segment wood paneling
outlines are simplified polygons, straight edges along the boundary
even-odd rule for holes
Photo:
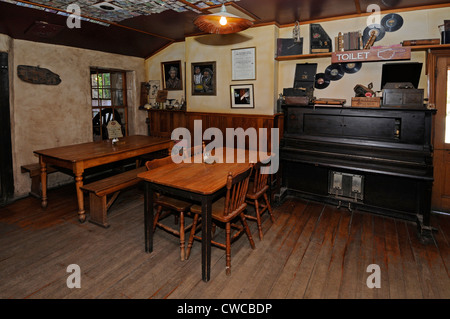
[[[271,128],[279,128],[280,139],[283,129],[283,118],[282,114],[268,115],[238,114],[214,113],[189,112],[179,111],[156,110],[149,110],[148,115],[150,126],[150,135],[155,136],[170,137],[172,132],[176,128],[183,127],[188,129],[193,139],[194,131],[194,120],[202,120],[202,135],[207,128],[217,128],[221,130],[224,138],[226,137],[226,128],[242,128],[246,130],[249,128],[255,128],[258,134],[260,128],[266,128],[268,136],[267,139],[269,145],[271,140]]]

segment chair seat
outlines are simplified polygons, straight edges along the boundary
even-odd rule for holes
[[[175,198],[163,196],[158,196],[160,197],[156,198],[154,202],[157,206],[160,205],[168,209],[169,209],[180,212],[184,212],[188,211],[192,204],[188,202],[180,200]]]
[[[247,198],[254,200],[260,198],[264,192],[265,193],[269,188],[268,184],[267,186],[266,184],[263,188],[256,192],[253,191],[253,182],[250,182],[249,184],[248,191],[246,195]]]
[[[213,203],[212,206],[212,218],[224,223],[226,223],[235,218],[246,208],[247,204],[245,202],[238,208],[240,209],[235,210],[232,214],[224,215],[225,197],[223,197]],[[202,212],[202,207],[199,205],[193,205],[190,209],[193,213],[197,214],[201,214]]]

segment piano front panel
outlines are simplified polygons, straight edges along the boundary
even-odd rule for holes
[[[429,223],[431,191],[433,176],[431,136],[431,124],[434,111],[425,109],[325,107],[297,106],[287,105],[283,107],[285,115],[285,130],[280,149],[283,177],[283,187],[288,193],[307,198],[335,204],[342,201],[371,212],[417,221],[417,216],[424,220],[425,224]],[[341,198],[329,192],[329,175],[333,171],[364,176],[363,195],[361,199]]]

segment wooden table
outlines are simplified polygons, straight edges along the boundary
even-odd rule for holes
[[[42,207],[47,207],[47,163],[52,165],[72,170],[75,176],[77,197],[78,201],[78,212],[80,223],[86,220],[84,205],[84,200],[83,191],[79,188],[83,186],[83,174],[84,170],[90,168],[118,161],[135,157],[164,149],[170,149],[172,145],[172,141],[167,138],[162,138],[139,135],[123,137],[114,146],[110,140],[106,140],[65,146],[35,151],[33,152],[38,155],[41,168],[42,202]]]
[[[153,196],[154,192],[158,192],[181,197],[191,201],[201,203],[202,209],[202,278],[205,282],[210,280],[211,251],[211,209],[213,200],[220,195],[226,185],[228,172],[236,173],[244,170],[249,167],[249,158],[251,151],[245,151],[245,160],[241,158],[241,162],[208,164],[204,163],[182,163],[178,164],[172,163],[137,175],[145,181],[145,195],[144,212],[145,234],[145,252],[153,252]],[[224,155],[231,150],[224,148]]]

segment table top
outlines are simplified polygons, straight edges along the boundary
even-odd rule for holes
[[[234,163],[229,163],[230,160],[212,164],[202,163],[194,163],[193,159],[190,163],[182,162],[178,164],[173,162],[169,164],[159,167],[149,171],[138,174],[139,177],[148,182],[154,183],[204,195],[208,195],[213,194],[221,189],[226,185],[228,172],[232,172],[234,174],[242,171],[248,168],[254,157],[258,158],[256,151],[244,151],[243,156],[239,156],[237,150],[234,153]],[[224,147],[223,154],[224,158],[229,150]],[[239,161],[236,159],[239,157]]]
[[[140,149],[146,147],[160,144],[171,143],[171,139],[167,138],[153,137],[141,135],[133,135],[118,139],[120,141],[113,145],[111,140],[105,140],[64,146],[34,151],[35,154],[67,161],[74,162],[90,159],[100,158],[107,155],[113,155]]]

